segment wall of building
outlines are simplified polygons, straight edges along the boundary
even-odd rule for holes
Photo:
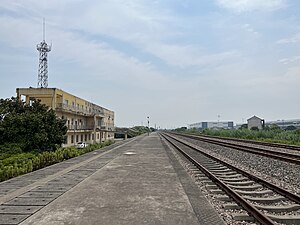
[[[233,125],[234,125],[233,121],[218,121],[214,122],[212,121],[210,122],[201,122],[195,123],[188,125],[189,130],[190,129],[194,128],[199,129],[229,129],[233,129]]]
[[[258,127],[256,128],[261,129],[263,128],[262,125],[263,120],[257,117],[253,117],[247,120],[248,124],[248,129],[250,129],[254,127]]]
[[[55,99],[54,97],[55,89],[51,88],[17,88],[16,93],[17,91],[17,97],[21,98],[21,96],[25,96],[26,98],[26,100],[25,100],[27,104],[30,104],[30,101],[35,98],[41,100],[42,104],[44,104],[49,107],[54,108],[54,103]]]
[[[17,97],[26,96],[26,102],[28,105],[33,98],[38,99],[42,103],[55,110],[57,116],[66,120],[66,125],[68,129],[64,146],[74,145],[79,142],[96,143],[102,142],[106,140],[114,138],[114,112],[95,104],[85,100],[59,89],[53,88],[17,88]]]
[[[289,126],[293,126],[297,128],[300,128],[300,119],[290,119],[286,120],[282,119],[280,120],[272,121],[268,121],[266,122],[266,126],[276,125],[283,129],[287,128]]]

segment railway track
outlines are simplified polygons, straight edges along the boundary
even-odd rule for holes
[[[290,153],[286,152],[271,150],[263,148],[251,146],[247,146],[235,143],[230,143],[223,140],[218,140],[214,138],[210,138],[194,135],[190,135],[178,133],[172,133],[175,135],[193,139],[217,145],[234,149],[251,153],[280,160],[295,164],[300,165],[300,155]]]
[[[215,139],[219,139],[233,141],[239,142],[252,144],[264,146],[279,148],[288,149],[298,151],[300,151],[300,146],[295,145],[291,145],[278,143],[272,143],[259,141],[249,140],[235,138],[223,137],[217,137],[206,135],[200,134],[202,135],[197,135],[199,136],[211,138]]]
[[[267,225],[274,224],[286,224],[293,225],[300,224],[300,196],[292,193],[260,178],[253,174],[242,170],[202,151],[199,147],[171,134],[162,133],[161,135],[165,139],[178,151],[207,177],[200,178],[204,180],[208,178],[215,185],[210,185],[213,192],[218,194],[221,198],[226,200],[226,195],[229,202],[233,199],[236,204],[228,204],[224,206],[233,209],[238,209],[241,207],[245,210],[257,221],[261,224]]]

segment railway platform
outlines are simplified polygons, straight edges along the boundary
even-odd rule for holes
[[[205,225],[219,225],[224,224],[222,220],[206,199],[174,156],[170,149],[168,149],[157,133],[153,133],[120,142],[102,149],[89,153],[7,181],[0,183],[0,224],[43,225],[78,225],[107,225],[130,224],[134,225],[149,224],[177,225],[181,224],[194,225],[198,224]]]

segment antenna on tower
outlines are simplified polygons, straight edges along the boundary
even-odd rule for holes
[[[37,49],[39,52],[39,62],[38,79],[38,83],[37,87],[40,88],[47,88],[48,86],[48,64],[47,53],[51,51],[52,43],[50,46],[46,43],[45,38],[45,18],[43,18],[43,41],[37,45]]]
[[[43,18],[43,39],[45,42],[45,18]]]

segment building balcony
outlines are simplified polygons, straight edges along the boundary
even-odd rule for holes
[[[107,128],[107,130],[111,131],[115,131],[115,126],[111,125],[108,125]]]
[[[106,130],[108,128],[104,125],[96,125],[96,130],[100,130],[98,131],[102,130]]]
[[[93,117],[93,116],[104,117],[104,113],[103,110],[98,110],[100,109],[94,110],[88,110],[78,107],[70,105],[68,105],[61,103],[57,103],[56,106],[55,110],[57,111],[66,112],[78,115],[88,116]]]
[[[79,125],[67,125],[69,131],[70,129],[71,131],[74,130],[92,130],[95,128],[93,126]]]
[[[104,125],[102,126],[97,126],[97,129],[101,130],[110,131],[114,131],[115,129],[115,127],[110,125]]]

